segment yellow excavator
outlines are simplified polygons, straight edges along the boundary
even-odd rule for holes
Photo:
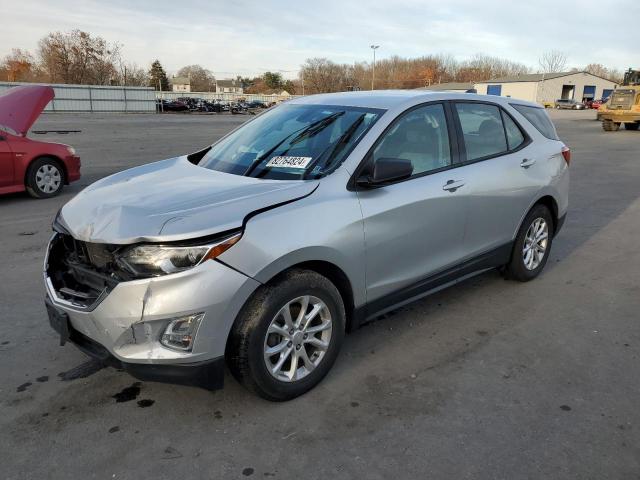
[[[613,92],[609,100],[600,107],[597,114],[602,123],[603,130],[608,131],[618,131],[622,123],[626,130],[638,130],[640,126],[640,70],[634,70],[630,69],[624,73],[624,79],[622,85]]]

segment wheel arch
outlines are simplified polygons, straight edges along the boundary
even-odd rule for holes
[[[522,215],[511,238],[515,241],[515,240],[526,217],[533,208],[537,205],[543,205],[547,207],[551,213],[553,224],[554,237],[556,233],[559,223],[559,208],[558,203],[554,196],[549,191],[543,193],[534,200],[526,211]]]
[[[547,207],[550,211],[552,215],[554,237],[556,233],[559,221],[559,214],[558,205],[555,199],[550,195],[545,195],[540,198],[530,207],[529,211],[537,205],[543,205]]]
[[[346,273],[334,263],[324,260],[310,260],[301,262],[291,265],[272,276],[265,284],[272,283],[286,273],[293,270],[308,270],[313,271],[329,279],[337,288],[344,302],[346,318],[346,331],[350,331],[354,327],[353,322],[354,310],[355,312],[353,287]]]

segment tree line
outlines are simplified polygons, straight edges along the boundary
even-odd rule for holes
[[[69,32],[52,32],[42,37],[34,53],[21,49],[14,49],[0,61],[0,80],[28,82],[100,85],[151,86],[156,89],[171,90],[170,81],[159,60],[154,60],[148,69],[124,60],[123,45],[77,29]],[[440,83],[453,82],[472,83],[500,77],[533,73],[533,69],[524,64],[484,54],[477,54],[462,62],[450,55],[433,54],[415,58],[394,56],[377,61],[375,65],[375,89],[417,88]],[[303,63],[296,80],[285,80],[280,72],[268,72],[252,78],[237,76],[235,80],[248,93],[280,93],[284,90],[292,94],[306,94],[371,89],[373,79],[373,64],[369,62],[357,62],[353,64],[338,63],[326,58],[310,58]],[[209,70],[197,64],[183,67],[177,71],[176,76],[189,78],[192,92],[215,91],[215,75]],[[568,57],[558,50],[541,54],[538,71],[545,72],[566,71]],[[594,63],[573,71],[584,70],[619,83],[623,72]]]
[[[408,89],[424,87],[436,84],[452,82],[473,83],[502,77],[536,73],[533,69],[521,63],[483,54],[476,54],[467,60],[459,61],[450,55],[428,55],[416,58],[405,58],[394,56],[377,61],[375,65],[375,89]],[[371,90],[374,76],[372,63],[364,62],[349,64],[336,63],[326,58],[313,58],[307,60],[300,69],[298,89],[301,90],[303,85],[306,94],[352,90]],[[542,54],[539,60],[538,72],[567,72],[567,56],[561,52],[551,51]],[[573,68],[568,71],[585,71],[620,83],[623,75],[621,71],[607,68],[600,64],[593,63],[581,68]]]

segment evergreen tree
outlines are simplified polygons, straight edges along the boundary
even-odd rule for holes
[[[268,88],[273,89],[279,89],[283,88],[284,82],[281,74],[273,72],[267,71],[263,76],[264,83],[266,84]]]
[[[161,85],[162,91],[169,91],[169,82],[166,73],[163,68],[160,62],[156,59],[152,64],[149,73],[149,86],[153,87],[157,90],[159,90]]]

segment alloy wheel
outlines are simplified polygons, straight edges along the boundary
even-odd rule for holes
[[[529,270],[535,270],[542,262],[546,253],[548,244],[549,230],[547,222],[543,218],[539,217],[534,220],[528,229],[523,244],[522,256],[525,267]]]
[[[273,377],[284,382],[295,382],[309,375],[322,361],[325,356],[331,340],[333,323],[331,313],[325,302],[314,296],[306,295],[294,299],[286,303],[273,318],[267,330],[264,342],[264,359],[267,369]]]

